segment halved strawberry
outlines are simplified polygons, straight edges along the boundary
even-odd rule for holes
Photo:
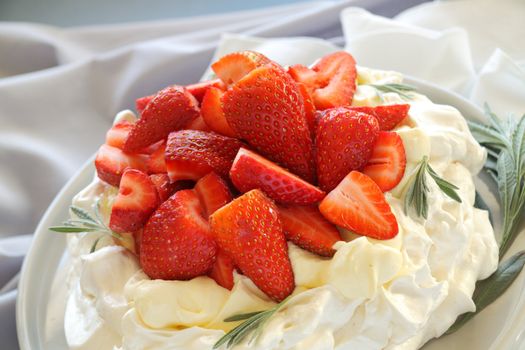
[[[198,117],[186,125],[185,125],[183,129],[194,130],[207,131],[211,131],[210,127],[208,126],[202,116],[203,115],[199,115]]]
[[[357,73],[355,59],[348,53],[343,51],[339,51],[323,57],[310,69],[302,65],[297,65],[290,67],[289,72],[292,77],[297,81],[303,83],[310,92],[313,98],[316,108],[321,110],[341,106],[351,105],[356,87],[356,81]]]
[[[207,220],[203,217],[203,208],[197,196],[193,190],[182,190],[177,192],[161,205],[151,216],[144,227],[141,244],[140,262],[144,272],[152,279],[158,279],[171,280],[175,279],[184,280],[207,274],[213,266],[217,251],[217,246],[211,234]]]
[[[374,146],[370,159],[363,169],[363,173],[372,178],[383,192],[390,190],[396,186],[401,180],[405,172],[406,162],[406,158],[404,146],[401,137],[395,132],[382,131],[379,134]]]
[[[144,96],[137,99],[136,99],[135,103],[137,112],[138,112],[140,115],[149,103],[155,96],[156,95],[147,95],[149,96]]]
[[[331,191],[319,205],[319,209],[323,216],[333,223],[337,225],[352,231],[358,234],[381,240],[390,239],[396,236],[398,232],[398,225],[395,217],[381,190],[373,180],[366,175],[356,171],[351,171],[335,189]]]
[[[128,168],[139,169],[137,170],[146,171],[146,165],[147,155],[139,154],[127,154],[118,148],[103,144],[99,149],[95,161],[95,165],[98,177],[109,184],[118,187],[123,173]]]
[[[313,182],[315,178],[315,168],[313,158],[313,145],[306,117],[303,99],[298,86],[283,69],[270,65],[257,68],[250,72],[230,88],[224,95],[222,99],[224,112],[227,120],[237,136],[245,140],[264,156],[282,165],[309,182]]]
[[[334,255],[335,251],[332,246],[338,241],[342,240],[339,232],[336,227],[321,215],[317,206],[287,206],[279,205],[279,212],[286,238],[302,248],[319,255],[329,257]]]
[[[196,184],[194,188],[205,210],[206,217],[208,217],[221,207],[230,202],[233,198],[227,184],[220,176],[213,172],[211,172],[199,180]]]
[[[171,183],[169,178],[167,174],[163,173],[153,174],[149,176],[151,180],[155,186],[161,202],[165,201],[177,190],[185,188],[191,188],[191,184],[185,187],[178,183]]]
[[[150,155],[146,165],[148,174],[154,174],[165,173],[167,172],[165,160],[165,153],[166,145],[167,144],[163,143]]]
[[[201,106],[201,113],[204,120],[211,130],[223,135],[231,137],[236,137],[235,133],[228,123],[224,114],[221,99],[224,93],[223,91],[217,88],[212,87],[207,90],[202,101]]]
[[[214,133],[215,132],[207,132],[191,130],[181,130],[170,134],[168,138],[166,152],[166,164],[169,176],[172,182],[180,180],[198,180],[213,170],[226,179],[234,158],[242,144],[239,140]]]
[[[293,292],[295,286],[293,272],[288,253],[288,248],[279,217],[278,210],[274,203],[259,190],[252,190],[229,203],[218,210],[210,216],[210,224],[218,245],[223,250],[231,257],[235,265],[265,293],[271,298],[278,302],[284,299]]]
[[[234,266],[233,260],[224,252],[218,248],[217,257],[214,264],[211,269],[209,276],[215,280],[219,285],[227,289],[231,290],[234,285],[234,280],[233,276]]]
[[[373,115],[375,117],[376,117],[379,123],[380,130],[387,131],[391,130],[404,119],[408,116],[408,112],[410,108],[410,104],[397,104],[395,105],[385,105],[372,107],[368,106],[355,106],[349,107],[353,110]]]
[[[219,78],[227,85],[234,84],[251,71],[260,66],[272,63],[270,59],[258,52],[246,50],[247,51],[233,52],[222,57],[217,61],[211,65],[212,69]]]
[[[350,171],[360,169],[368,162],[379,131],[378,123],[376,118],[370,115],[354,111],[345,107],[340,107],[325,111],[318,123],[316,140],[317,152],[317,168],[319,184],[320,188],[327,192],[336,187],[339,183]]]
[[[125,120],[121,120],[115,124],[107,131],[106,136],[106,144],[110,146],[122,149],[127,138],[129,133],[133,127],[135,123]]]
[[[208,89],[212,87],[214,88],[225,89],[224,83],[219,79],[215,79],[213,80],[209,80],[192,84],[186,86],[186,89],[201,103],[204,96]]]
[[[230,177],[236,188],[243,192],[247,192],[253,189],[260,189],[273,200],[282,203],[303,205],[315,203],[321,200],[325,196],[324,192],[281,167],[257,154],[242,147],[237,154],[230,171]]]
[[[123,174],[120,184],[118,194],[112,206],[109,227],[116,232],[132,232],[142,228],[150,216],[160,203],[156,188],[147,174],[135,169],[127,169]]]
[[[136,123],[134,127],[129,134],[123,148],[127,152],[136,152],[154,143],[167,137],[170,132],[180,129],[199,116],[198,102],[184,87],[176,86],[171,86],[158,92],[152,100],[147,105],[143,111],[141,117]]]

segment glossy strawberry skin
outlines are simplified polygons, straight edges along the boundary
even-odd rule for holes
[[[113,186],[118,187],[123,173],[126,169],[131,168],[145,171],[146,167],[147,155],[139,154],[128,154],[117,148],[104,144],[98,150],[95,161],[95,165],[98,177],[102,180]]]
[[[238,268],[258,286],[263,292],[276,301],[281,301],[293,292],[295,286],[292,267],[288,255],[288,249],[277,209],[274,203],[259,190],[252,190],[231,202],[214,213],[209,219],[213,234],[220,248],[228,254]]]
[[[316,140],[317,158],[317,168],[319,184],[320,188],[327,192],[336,187],[339,183],[350,171],[360,169],[368,162],[379,131],[379,126],[375,117],[343,107],[327,110],[322,116],[318,123]]]
[[[237,154],[230,171],[230,178],[237,189],[244,193],[257,188],[261,190],[272,199],[279,203],[303,205],[319,202],[325,196],[324,192],[274,163],[255,153],[242,147]]]
[[[298,86],[283,69],[273,66],[262,66],[251,71],[229,89],[224,95],[222,100],[225,115],[228,123],[239,137],[247,142],[262,155],[283,166],[310,183],[315,181],[315,169],[313,155],[313,144],[305,115],[304,102]]]
[[[372,115],[377,119],[379,124],[380,130],[385,131],[391,130],[408,116],[408,113],[410,108],[410,104],[397,104],[395,105],[387,105],[371,107],[369,106],[354,106],[350,107],[351,109],[359,112],[366,113]]]
[[[161,203],[165,201],[174,193],[179,190],[184,189],[192,188],[191,184],[186,184],[179,182],[175,183],[171,183],[169,178],[166,173],[159,173],[150,175],[150,178],[157,190]]]
[[[221,286],[227,289],[232,290],[234,283],[233,270],[234,272],[234,265],[233,261],[226,253],[219,249],[217,253],[217,257],[215,262],[210,271],[209,276],[217,282]]]
[[[149,103],[155,96],[156,95],[148,95],[139,98],[135,100],[136,110],[140,115]]]
[[[208,223],[203,216],[203,209],[197,196],[193,190],[182,190],[175,193],[154,212],[144,227],[141,243],[141,251],[140,255],[141,265],[144,271],[151,279],[178,280],[185,280],[207,274],[211,269],[215,261],[217,252],[217,246],[210,232]]]
[[[233,199],[227,184],[220,176],[213,172],[211,172],[198,181],[195,186],[195,190],[203,206],[207,218],[216,211],[228,203]]]
[[[146,164],[148,174],[158,174],[167,172],[165,160],[165,154],[166,144],[162,143],[149,157]]]

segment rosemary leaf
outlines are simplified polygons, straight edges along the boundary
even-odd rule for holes
[[[417,89],[413,86],[405,84],[393,83],[389,83],[385,84],[369,84],[369,86],[374,87],[381,98],[383,93],[387,93],[391,92],[396,93],[406,99],[410,99],[412,98],[408,93],[416,90]]]

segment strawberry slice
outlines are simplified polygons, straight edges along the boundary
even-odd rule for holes
[[[395,105],[386,105],[373,107],[367,106],[355,106],[349,107],[353,110],[373,115],[375,117],[376,117],[379,123],[380,130],[387,131],[391,130],[398,124],[408,116],[408,112],[410,108],[410,104],[397,104]]]
[[[217,88],[222,90],[225,89],[224,83],[219,79],[213,79],[215,80],[210,80],[188,85],[186,87],[187,91],[191,93],[199,102],[202,102],[204,96],[208,89],[214,87],[212,88]]]
[[[143,111],[149,103],[155,96],[156,95],[149,95],[147,96],[146,96],[136,99],[135,103],[137,112],[141,115]]]
[[[340,107],[325,111],[318,123],[316,140],[317,154],[317,169],[320,188],[327,192],[336,187],[339,183],[350,171],[360,169],[368,162],[379,131],[379,126],[376,118],[370,115],[354,111],[345,107]]]
[[[234,137],[236,136],[233,130],[229,125],[224,114],[221,99],[224,93],[223,91],[217,88],[212,87],[207,90],[202,101],[201,106],[201,113],[204,120],[211,130],[223,135],[230,137]]]
[[[147,174],[135,169],[128,169],[124,172],[120,182],[119,191],[112,207],[109,224],[109,227],[116,232],[132,232],[142,228],[150,216],[160,203],[156,188]]]
[[[285,206],[279,205],[279,212],[286,238],[302,248],[319,255],[329,257],[333,256],[335,252],[333,246],[337,241],[341,241],[342,239],[337,228],[322,216],[317,206]]]
[[[282,203],[303,205],[315,203],[321,200],[325,196],[324,192],[274,163],[251,151],[241,148],[237,154],[230,171],[230,178],[237,189],[244,193],[257,188],[261,190],[272,199],[278,202]]]
[[[298,86],[284,70],[273,65],[269,65],[254,69],[250,72],[228,90],[222,98],[224,112],[227,120],[237,136],[245,140],[264,156],[282,165],[309,182],[313,182],[315,178],[315,168],[313,158],[313,145],[305,114],[304,103]]]
[[[206,216],[208,217],[221,207],[228,203],[233,199],[227,184],[220,176],[213,172],[201,178],[196,184],[194,188],[205,210]]]
[[[393,189],[401,180],[404,175],[406,166],[406,160],[405,149],[401,137],[395,132],[382,131],[380,132],[367,165],[363,168],[363,173],[372,178],[383,192]]]
[[[366,175],[356,171],[351,171],[334,190],[330,192],[320,204],[319,209],[323,216],[333,223],[361,235],[367,236],[371,238],[383,240],[390,239],[396,236],[398,232],[398,225],[395,217],[381,190],[374,181]]]
[[[159,91],[143,111],[141,117],[136,123],[134,127],[129,134],[123,148],[127,152],[136,152],[158,141],[166,138],[170,132],[180,129],[199,116],[198,102],[195,99],[185,88],[178,86],[172,86]]]
[[[166,144],[162,143],[150,156],[146,164],[148,174],[153,174],[166,173],[167,171],[165,160],[165,154]]]
[[[211,130],[206,123],[201,114],[196,119],[194,119],[183,128],[184,129],[194,130],[207,131],[211,131]]]
[[[153,174],[149,176],[151,180],[155,186],[161,202],[166,201],[172,194],[178,190],[190,188],[192,187],[191,184],[184,184],[179,182],[175,183],[171,183],[169,178],[167,174],[163,173]]]
[[[146,171],[146,165],[147,155],[137,154],[127,154],[118,148],[103,144],[99,149],[95,161],[95,165],[98,177],[102,180],[113,186],[119,186],[122,175],[127,168],[137,169],[142,171]]]
[[[259,190],[252,190],[229,203],[218,210],[210,216],[210,223],[213,234],[220,248],[231,257],[235,265],[248,277],[253,281],[255,285],[275,301],[280,302],[293,292],[295,286],[293,272],[288,253],[288,248],[279,218],[277,206]]]
[[[305,116],[312,138],[315,137],[316,121],[316,109],[312,99],[305,85],[301,83],[297,83],[298,86],[303,99],[305,111]]]
[[[180,180],[197,180],[212,171],[226,178],[234,158],[242,144],[239,140],[220,135],[213,132],[207,132],[191,130],[181,130],[170,134],[168,138],[166,152],[166,164],[169,176],[172,182]]]
[[[182,190],[177,192],[164,202],[158,208],[151,216],[144,227],[141,243],[140,259],[143,270],[151,279],[177,280],[185,280],[207,274],[213,266],[216,256],[217,246],[211,234],[207,220],[203,216],[203,208],[197,196],[193,190]]]
[[[234,283],[233,270],[234,272],[234,265],[233,261],[226,253],[219,249],[218,249],[217,253],[217,257],[213,266],[209,274],[209,276],[215,280],[219,285],[227,289],[232,290]]]
[[[269,58],[257,52],[247,50],[228,54],[227,54],[211,65],[212,69],[219,78],[228,86],[237,82],[247,74],[256,68],[267,64],[274,63]]]
[[[129,133],[134,126],[135,123],[125,120],[121,120],[115,124],[107,131],[106,136],[106,144],[110,146],[122,149],[127,138]]]
[[[355,59],[348,53],[343,51],[339,51],[323,57],[310,69],[302,65],[296,65],[289,68],[290,75],[297,81],[305,84],[312,96],[316,108],[322,110],[335,107],[351,105],[356,87],[356,81],[357,73]]]

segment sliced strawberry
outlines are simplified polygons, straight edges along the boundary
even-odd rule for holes
[[[232,290],[234,283],[233,273],[234,269],[234,265],[233,261],[226,253],[219,249],[218,248],[217,257],[213,266],[209,274],[209,276],[215,280],[219,285],[227,289]]]
[[[193,120],[185,126],[184,127],[183,129],[194,130],[207,131],[211,131],[211,130],[206,123],[201,114],[195,119]]]
[[[350,171],[360,169],[368,162],[379,131],[378,123],[376,118],[370,115],[354,111],[345,107],[341,107],[328,110],[323,114],[318,124],[316,140],[317,154],[317,168],[319,185],[324,191],[328,192],[337,186],[339,183]]]
[[[396,236],[398,232],[398,225],[395,217],[381,190],[374,181],[366,175],[356,171],[351,171],[335,189],[330,192],[320,204],[319,208],[323,216],[333,223],[337,225],[352,231],[358,234],[381,240],[390,239]]]
[[[136,99],[135,103],[136,105],[136,110],[140,115],[149,103],[155,96],[156,95],[149,95],[147,96],[146,96]]]
[[[322,110],[335,107],[351,105],[356,87],[356,81],[357,73],[355,59],[348,53],[343,51],[339,51],[323,57],[310,69],[302,65],[296,65],[289,68],[289,73],[295,80],[304,84],[311,94],[316,108]]]
[[[278,302],[284,299],[294,291],[294,277],[287,246],[281,223],[279,219],[278,210],[274,203],[259,190],[252,190],[219,209],[210,216],[210,224],[218,245],[223,250],[233,259],[234,264],[264,292],[271,298]]]
[[[380,132],[367,165],[363,168],[363,173],[372,178],[383,192],[393,189],[401,180],[405,172],[406,164],[406,158],[404,146],[401,137],[395,132],[382,131]]]
[[[213,172],[199,179],[195,186],[195,190],[205,210],[206,216],[208,217],[221,207],[228,203],[233,199],[227,184],[220,176]]]
[[[129,133],[133,127],[135,123],[125,120],[121,120],[115,124],[110,128],[106,134],[106,144],[110,146],[122,149],[125,142],[127,138]]]
[[[186,89],[200,102],[202,102],[204,96],[208,89],[212,87],[214,88],[218,88],[222,90],[226,89],[225,88],[224,83],[219,79],[215,79],[188,85],[187,84]]]
[[[378,120],[380,129],[384,131],[388,131],[391,130],[404,119],[408,116],[408,112],[410,108],[410,104],[399,104],[395,105],[386,105],[373,107],[367,106],[353,106],[349,108],[361,112],[373,115]]]
[[[157,93],[143,111],[141,117],[136,123],[134,127],[129,134],[123,148],[127,152],[136,152],[158,141],[166,138],[170,132],[180,129],[199,116],[198,102],[195,99],[185,88],[178,86],[171,86]]]
[[[214,133],[215,132],[207,132],[191,130],[181,130],[170,134],[167,141],[166,158],[166,164],[169,176],[172,182],[180,180],[197,180],[209,173],[213,171],[226,178],[234,158],[242,144],[239,140]]]
[[[329,257],[334,255],[335,251],[332,246],[338,241],[342,240],[339,232],[336,227],[322,216],[317,206],[279,206],[279,212],[286,238],[302,248],[319,255]]]
[[[109,226],[114,232],[132,232],[142,228],[150,216],[160,203],[156,188],[147,174],[135,169],[127,169],[123,174],[120,182],[119,191],[112,207]]]
[[[250,72],[228,90],[224,95],[222,99],[224,111],[228,123],[239,137],[245,140],[263,155],[285,167],[309,182],[313,182],[315,178],[315,169],[313,159],[313,145],[305,114],[303,99],[298,86],[285,71],[274,66],[263,66]]]
[[[205,94],[201,104],[201,113],[204,120],[211,130],[223,135],[230,137],[234,137],[236,136],[233,130],[229,125],[224,114],[221,99],[224,93],[223,91],[217,88],[211,87]]]
[[[305,115],[312,138],[315,137],[316,121],[316,109],[312,99],[304,84],[298,82],[298,86],[302,96],[304,104],[305,111]]]
[[[123,173],[128,168],[139,169],[137,170],[146,171],[146,165],[147,155],[137,154],[128,154],[117,148],[104,144],[99,149],[95,161],[95,165],[97,172],[99,178],[111,185],[118,187]]]
[[[230,177],[236,188],[243,193],[257,188],[261,190],[272,199],[278,202],[282,203],[303,205],[315,203],[321,200],[325,196],[324,192],[274,163],[251,151],[241,148],[237,154],[230,171]]]
[[[150,155],[146,165],[148,174],[153,174],[166,173],[167,171],[165,160],[165,153],[166,145],[167,144],[163,143]]]
[[[251,71],[258,67],[268,64],[273,62],[269,58],[257,52],[247,50],[245,51],[235,52],[224,56],[210,66],[212,69],[219,78],[227,85],[234,84]]]
[[[182,280],[191,279],[197,276],[207,274],[213,266],[216,257],[217,247],[211,234],[207,220],[203,216],[203,208],[197,196],[193,190],[182,190],[177,192],[161,205],[151,216],[144,227],[141,245],[140,261],[144,272],[152,279],[161,279],[168,280],[177,279]]]
[[[149,176],[151,180],[155,186],[161,202],[165,201],[177,190],[185,188],[191,188],[191,184],[185,187],[178,183],[171,183],[168,175],[164,173],[157,174],[153,174]]]

